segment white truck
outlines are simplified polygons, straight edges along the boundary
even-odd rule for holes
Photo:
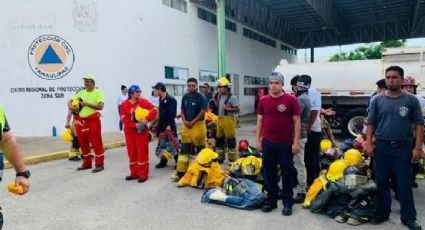
[[[412,75],[418,79],[419,84],[418,93],[425,97],[425,64],[424,56],[425,48],[417,47],[405,47],[403,48],[388,48],[383,52],[382,59],[374,60],[345,61],[341,62],[287,64],[284,61],[274,70],[283,73],[288,82],[294,75],[306,74],[312,76],[312,86],[321,92],[322,96],[322,108],[332,108],[336,111],[336,115],[327,118],[333,129],[340,129],[346,137],[353,136],[362,130],[363,126],[363,119],[366,113],[369,98],[376,89],[376,81],[383,78],[386,68],[393,65],[399,65],[405,70],[405,76]],[[285,86],[285,91],[291,91],[289,84]]]

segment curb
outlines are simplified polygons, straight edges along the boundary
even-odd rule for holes
[[[59,151],[61,152],[56,152],[27,157],[24,157],[24,161],[26,165],[38,164],[39,163],[45,162],[62,159],[68,158],[68,155],[69,151]],[[113,149],[125,146],[125,141],[119,141],[121,142],[117,142],[109,143],[104,145],[105,150]],[[5,165],[5,169],[9,169],[13,167],[12,166],[9,162],[5,160],[4,165]]]

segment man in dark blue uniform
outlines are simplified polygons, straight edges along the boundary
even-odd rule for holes
[[[367,143],[366,152],[375,159],[374,165],[375,171],[375,178],[378,189],[377,194],[377,201],[376,216],[371,221],[372,224],[378,224],[388,220],[391,210],[390,178],[393,174],[396,180],[399,194],[399,200],[401,208],[401,222],[410,229],[422,229],[420,225],[416,223],[416,213],[411,185],[412,173],[412,163],[420,159],[424,153],[422,148],[423,138],[423,119],[421,109],[419,102],[415,96],[404,92],[401,88],[405,71],[400,66],[391,66],[385,70],[386,85],[388,89],[384,93],[374,96],[369,107],[367,134]],[[413,130],[416,136],[415,146],[412,147]],[[377,139],[373,143],[373,134]]]

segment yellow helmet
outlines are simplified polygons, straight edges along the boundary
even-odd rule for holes
[[[195,160],[199,163],[199,164],[204,165],[211,163],[214,160],[218,158],[218,154],[209,148],[205,148],[201,150]]]
[[[325,139],[321,141],[320,144],[320,150],[323,154],[324,153],[331,148],[332,148],[332,142],[330,140],[326,139]]]
[[[356,149],[348,149],[344,154],[344,160],[345,160],[351,165],[355,165],[361,162],[362,160],[362,155],[360,151]]]
[[[79,100],[77,99],[73,99],[71,103],[72,107],[73,107],[78,110],[79,110]]]
[[[337,181],[338,180],[343,177],[345,168],[348,166],[347,162],[345,160],[339,159],[341,160],[337,160],[330,165],[329,168],[329,169],[326,175],[327,179],[333,182]]]
[[[222,86],[230,86],[230,82],[227,78],[223,77],[221,78],[219,78],[217,82],[219,87]]]
[[[146,118],[149,114],[149,110],[141,108],[142,107],[137,107],[134,112],[135,118],[136,120],[140,122],[141,121],[145,120]]]
[[[62,139],[67,142],[72,142],[74,138],[73,139],[72,133],[70,128],[67,128],[62,134]]]
[[[249,176],[257,175],[260,173],[262,165],[262,159],[254,156],[247,156],[249,157],[245,157],[242,161],[241,167],[242,169],[242,174],[245,175],[251,175]]]

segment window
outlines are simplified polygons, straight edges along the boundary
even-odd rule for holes
[[[297,55],[297,50],[295,49],[290,48],[282,44],[281,45],[281,50],[282,50],[287,53]]]
[[[165,66],[165,78],[168,79],[182,79],[184,80],[188,79],[189,73],[189,69],[185,68],[181,68],[175,67]]]
[[[251,76],[244,76],[244,84],[247,85],[267,85],[268,83],[268,78],[255,77]]]
[[[258,88],[250,88],[246,87],[245,89],[244,87],[244,95],[247,96],[255,96],[256,94],[256,89]]]
[[[276,41],[272,39],[266,37],[258,33],[246,28],[243,29],[243,34],[244,36],[262,43],[269,46],[274,47],[276,47]]]
[[[216,72],[209,71],[205,71],[201,70],[200,72],[199,70],[199,81],[206,82],[216,82],[218,78],[218,73]]]
[[[187,4],[186,0],[162,0],[163,4],[170,7],[178,10],[182,12],[187,13]]]
[[[177,96],[183,96],[185,91],[185,85],[168,84],[166,84],[166,89],[169,94],[170,92],[170,95]]]
[[[198,8],[198,18],[206,21],[211,23],[215,25],[217,24],[217,18],[215,14],[201,8]],[[231,21],[227,20],[225,22],[225,28],[229,30],[235,32],[237,31],[237,24]]]

